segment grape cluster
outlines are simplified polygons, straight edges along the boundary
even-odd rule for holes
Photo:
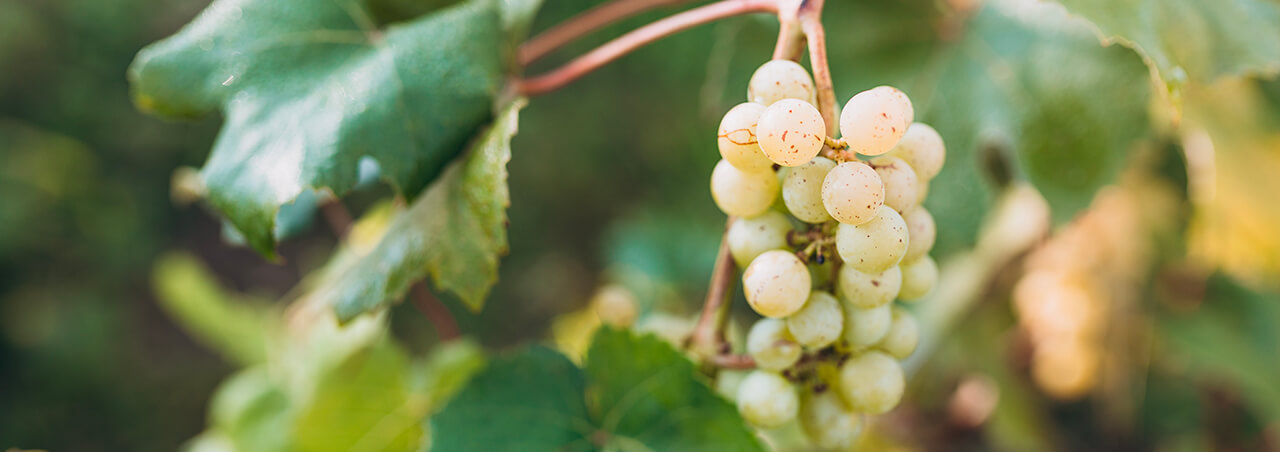
[[[747,421],[762,428],[776,427],[797,418],[810,439],[822,448],[847,447],[860,433],[865,415],[886,413],[899,403],[904,389],[904,373],[898,361],[913,353],[919,337],[917,322],[908,311],[894,306],[894,298],[909,301],[926,296],[937,282],[938,268],[929,254],[937,234],[933,217],[921,205],[929,182],[942,168],[946,152],[940,135],[928,125],[915,123],[912,103],[902,91],[884,85],[857,94],[843,107],[838,124],[841,140],[834,139],[815,103],[815,86],[807,71],[794,61],[776,60],[763,64],[750,78],[747,102],[731,108],[720,123],[718,145],[722,158],[711,174],[711,191],[717,207],[735,219],[727,234],[728,248],[743,271],[743,289],[750,306],[763,317],[749,329],[746,348],[758,367],[742,381],[737,396],[738,409]]]

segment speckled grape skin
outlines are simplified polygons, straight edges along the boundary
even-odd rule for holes
[[[877,351],[869,351],[848,359],[840,368],[840,383],[841,393],[854,411],[872,414],[883,414],[897,406],[901,399],[905,384],[905,378],[901,367],[890,355]]]
[[[780,186],[776,174],[770,170],[755,172],[742,171],[725,160],[720,160],[715,167],[711,176],[711,193],[716,204],[725,214],[742,217],[754,217],[766,211],[778,195]]]
[[[869,309],[890,303],[898,295],[902,285],[902,271],[898,266],[894,266],[882,272],[874,273],[866,273],[847,265],[840,268],[837,282],[839,293],[846,303],[862,309]]]
[[[891,324],[891,304],[885,304],[871,309],[862,309],[854,307],[846,303],[842,308],[845,315],[843,337],[848,344],[856,349],[870,346],[881,340],[887,333]]]
[[[879,157],[870,161],[870,165],[880,177],[884,187],[884,204],[900,212],[910,209],[918,204],[918,179],[914,170],[905,160],[895,157]]]
[[[865,417],[851,411],[840,395],[832,388],[819,392],[808,391],[800,398],[799,424],[806,435],[816,446],[831,450],[847,450],[851,448],[862,433],[865,422]]]
[[[753,74],[749,82],[748,91],[748,101],[766,106],[770,105],[784,99],[808,100],[813,98],[816,92],[812,79],[805,68],[792,60],[771,60],[758,68]]]
[[[731,225],[728,231],[727,240],[730,251],[740,268],[744,268],[749,265],[751,261],[764,252],[787,247],[786,238],[787,234],[793,229],[791,223],[783,213],[770,210],[758,216],[749,218],[740,218]]]
[[[825,176],[821,190],[824,207],[831,216],[842,224],[857,225],[872,220],[884,201],[884,188],[879,176],[871,167],[864,163],[856,161],[840,163]]]
[[[747,337],[747,352],[755,361],[758,368],[775,372],[783,370],[793,365],[800,357],[803,351],[801,346],[789,331],[787,324],[784,320],[771,318],[764,318],[757,321],[750,330]]]
[[[785,205],[790,213],[796,218],[807,223],[822,223],[832,219],[823,202],[822,193],[822,187],[826,176],[836,165],[835,161],[822,157],[815,157],[809,162],[789,169],[782,183],[782,197]]]
[[[902,265],[902,287],[898,296],[905,301],[913,301],[927,296],[937,285],[939,274],[939,270],[935,261],[930,256],[926,255],[912,261],[905,261]]]
[[[794,313],[802,308],[811,291],[811,280],[808,270],[802,261],[791,252],[780,250],[766,252],[757,257],[747,268],[743,276],[743,287],[746,298],[753,309],[762,316],[774,318],[784,317]]]
[[[914,316],[908,311],[895,307],[892,311],[892,319],[889,331],[874,347],[900,360],[905,359],[911,355],[918,346],[919,338],[919,326]]]
[[[762,171],[770,168],[772,163],[759,147],[756,132],[757,122],[766,107],[753,103],[743,103],[734,107],[727,112],[720,124],[717,143],[720,154],[723,159],[738,168],[747,171]]]
[[[786,318],[787,328],[791,333],[792,337],[802,345],[810,348],[819,348],[830,344],[839,338],[843,329],[843,313],[838,299],[827,292],[813,291],[802,309]]]
[[[910,238],[907,250],[903,258],[903,262],[917,260],[930,252],[935,243],[937,231],[935,222],[930,212],[922,206],[917,206],[901,214],[907,226],[908,234]]]
[[[846,265],[868,273],[878,273],[898,264],[902,259],[909,245],[908,228],[901,215],[888,206],[881,206],[878,210],[875,219],[859,225],[842,224],[837,228],[836,241],[837,250]]]
[[[841,113],[840,120],[840,129],[842,137],[853,152],[873,156],[880,155],[891,150],[905,134],[914,117],[913,107],[906,94],[895,88],[887,86],[880,86],[857,94],[847,102]]]
[[[945,163],[945,146],[941,137],[936,130],[926,124],[917,122],[911,124],[904,135],[895,146],[887,155],[902,158],[914,169],[921,180],[930,180],[938,175]]]
[[[746,376],[739,386],[736,403],[740,414],[746,421],[758,427],[769,428],[780,426],[795,418],[798,410],[799,400],[794,388],[787,380],[776,374],[761,370],[755,370]]]
[[[825,123],[819,111],[808,102],[792,99],[784,99],[773,104],[763,112],[757,124],[757,135],[759,146],[770,160],[782,166],[794,167],[812,160],[822,148],[826,134]]]

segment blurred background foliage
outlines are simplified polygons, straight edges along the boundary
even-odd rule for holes
[[[1280,170],[1280,82],[1197,59],[1247,41],[1261,45],[1244,63],[1266,57],[1279,29],[1196,28],[1209,37],[1184,45],[1155,34],[1158,74],[1131,47],[1102,45],[1090,25],[1051,4],[1010,0],[885,1],[847,0],[828,4],[829,43],[838,99],[882,83],[901,87],[914,99],[918,118],[935,126],[948,142],[948,166],[930,188],[928,206],[939,220],[938,258],[944,269],[942,314],[921,313],[927,350],[918,353],[908,403],[876,424],[867,449],[1036,450],[1253,450],[1280,448],[1280,211],[1280,181],[1269,173]],[[407,303],[356,323],[391,324],[388,338],[378,325],[341,333],[317,327],[306,332],[335,341],[312,343],[283,326],[311,312],[303,302],[289,306],[338,242],[315,210],[300,202],[276,264],[228,243],[218,216],[182,198],[180,168],[202,165],[219,126],[219,119],[169,124],[139,114],[130,103],[125,70],[140,47],[174,32],[208,4],[202,0],[52,1],[0,0],[0,291],[0,445],[58,450],[173,450],[199,434],[192,447],[216,450],[248,440],[258,450],[410,449],[429,433],[416,421],[384,427],[385,443],[362,436],[377,420],[333,416],[356,408],[420,419],[457,386],[482,359],[470,341],[440,349],[431,326]],[[587,304],[602,287],[624,288],[642,306],[642,324],[660,332],[679,330],[702,298],[724,221],[705,185],[717,157],[709,132],[741,97],[751,72],[770,54],[777,26],[772,17],[743,17],[708,25],[659,41],[557,92],[534,99],[523,112],[511,163],[510,253],[484,311],[474,314],[445,296],[463,330],[488,350],[548,339],[557,316],[556,340],[571,352],[594,324]],[[376,240],[386,187],[370,183],[343,201],[363,219],[349,241]],[[529,69],[535,73],[664,14],[668,8],[613,25]],[[451,1],[369,0],[379,23],[393,23],[442,7]],[[539,14],[535,29],[544,29],[600,1],[550,0]],[[373,385],[377,393],[343,393]]]

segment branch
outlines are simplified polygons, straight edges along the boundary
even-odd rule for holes
[[[447,342],[459,338],[461,334],[456,321],[447,307],[433,294],[427,289],[424,283],[420,282],[413,285],[410,290],[410,296],[414,305],[432,324],[442,342]]]
[[[742,370],[755,368],[756,364],[750,356],[746,355],[722,354],[718,354],[708,358],[707,362],[711,363],[715,367],[725,369],[738,369]]]
[[[532,38],[519,48],[517,57],[520,65],[525,66],[545,56],[561,46],[617,21],[654,8],[682,3],[689,0],[614,0],[591,9],[549,29]]]
[[[335,198],[330,200],[323,202],[320,209],[323,217],[337,238],[342,239],[350,229],[353,223],[353,217],[343,204],[340,199]]]
[[[725,234],[722,238],[702,311],[691,337],[691,346],[694,351],[710,359],[725,352],[722,344],[726,344],[724,334],[730,298],[736,267],[728,246],[727,231],[736,218],[731,217],[726,221]]]
[[[675,33],[692,27],[728,17],[752,13],[777,13],[776,0],[722,0],[720,1],[670,16],[630,32],[599,47],[555,70],[543,75],[517,81],[517,89],[524,95],[542,94],[559,88],[606,64],[643,46]]]
[[[838,125],[836,117],[836,100],[828,62],[825,38],[825,30],[821,22],[821,15],[825,0],[808,0],[802,7],[800,14],[801,25],[809,45],[810,63],[813,73],[817,94],[818,108],[824,119],[829,135],[834,135],[838,129]]]

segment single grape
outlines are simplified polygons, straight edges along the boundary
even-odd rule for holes
[[[908,97],[900,90],[887,86],[880,86],[857,94],[849,100],[843,109],[840,118],[840,126],[842,137],[854,152],[865,155],[874,156],[885,153],[892,149],[904,135],[914,119],[913,107]]]
[[[760,428],[771,428],[779,426],[795,418],[797,413],[799,401],[794,388],[788,381],[779,375],[762,370],[755,370],[745,377],[739,387],[737,395],[737,404],[739,412],[746,421]]]
[[[760,369],[778,372],[792,366],[801,357],[802,349],[788,329],[788,323],[780,319],[770,318],[764,318],[757,321],[750,330],[747,337],[747,352],[755,361]]]
[[[871,346],[879,341],[887,334],[892,322],[891,308],[892,304],[885,304],[871,309],[860,309],[845,303],[843,310],[845,315],[843,337],[855,349]]]
[[[761,115],[757,124],[757,135],[759,146],[768,158],[779,165],[791,167],[800,165],[813,159],[822,148],[826,134],[825,123],[819,111],[808,102],[792,99],[784,99],[769,106]]]
[[[742,171],[723,159],[715,167],[711,176],[711,190],[714,201],[721,210],[729,215],[743,217],[753,217],[763,213],[771,206],[779,191],[779,182],[774,172],[770,170],[754,172]]]
[[[852,161],[839,164],[829,171],[824,179],[821,190],[824,207],[833,218],[843,224],[856,225],[868,222],[876,216],[876,212],[884,203],[884,186],[874,169],[862,162]]]
[[[865,273],[846,264],[839,269],[838,282],[838,289],[841,296],[846,302],[855,307],[863,309],[869,309],[890,303],[898,295],[903,283],[903,272],[898,266],[894,266],[882,272],[876,273]]]
[[[804,67],[792,60],[772,60],[765,63],[754,72],[749,82],[748,93],[748,101],[765,106],[769,106],[778,101],[788,99],[808,100],[814,98],[816,91],[810,75]]]
[[[772,167],[772,163],[759,147],[756,134],[757,122],[765,109],[762,105],[751,103],[743,103],[734,107],[727,112],[720,124],[717,143],[720,154],[723,159],[738,168],[747,171],[763,171]]]
[[[913,353],[917,347],[919,339],[919,327],[916,319],[911,313],[900,308],[893,308],[892,313],[892,319],[889,331],[874,347],[900,360],[905,359]]]
[[[775,318],[788,316],[801,309],[809,296],[811,288],[811,280],[808,270],[803,262],[791,252],[780,250],[775,250],[762,253],[752,261],[745,271],[743,277],[743,287],[746,298],[753,309],[762,316]]]
[[[901,216],[893,209],[887,206],[881,206],[878,210],[875,219],[859,225],[842,224],[837,228],[836,241],[837,250],[846,265],[868,273],[878,273],[898,264],[902,259],[909,245],[907,225]]]
[[[905,383],[904,375],[901,366],[890,356],[880,351],[868,351],[849,358],[840,368],[840,384],[841,394],[854,411],[872,414],[883,414],[897,406],[903,394]]]
[[[926,199],[929,191],[930,183],[930,179],[919,179],[918,182],[917,197],[916,201],[917,205],[922,205]]]
[[[748,218],[740,218],[733,222],[728,231],[727,239],[729,249],[736,262],[741,268],[745,268],[758,256],[767,251],[787,248],[787,235],[792,229],[792,224],[784,214],[774,211],[767,211],[759,216]]]
[[[617,284],[611,284],[601,288],[592,298],[591,304],[595,309],[597,316],[606,324],[618,327],[628,327],[634,324],[638,316],[635,298],[629,290]]]
[[[829,389],[819,392],[808,391],[800,398],[799,424],[811,442],[821,448],[835,450],[849,450],[861,434],[865,423],[865,417],[851,411],[846,403],[836,391]]]
[[[870,165],[880,177],[884,186],[885,204],[900,212],[910,209],[918,204],[918,179],[914,170],[902,159],[895,157],[881,157],[871,160]]]
[[[908,247],[903,257],[903,261],[914,261],[928,254],[935,244],[937,231],[934,219],[928,210],[921,206],[917,206],[902,213],[903,219],[907,226],[909,241]]]
[[[786,318],[787,329],[796,340],[803,346],[813,348],[820,348],[830,344],[840,337],[843,327],[844,316],[838,299],[830,294],[820,291],[812,291],[807,301],[802,309]]]
[[[905,301],[913,301],[922,298],[930,293],[938,283],[939,270],[935,261],[930,256],[926,255],[912,261],[902,263],[902,287],[898,297]]]
[[[945,161],[945,147],[942,139],[936,130],[926,124],[917,122],[911,124],[904,135],[898,143],[887,155],[898,157],[906,161],[917,173],[921,180],[928,180],[934,178],[941,170]]]
[[[796,218],[807,223],[822,223],[832,219],[823,202],[822,187],[826,176],[836,165],[835,161],[822,157],[816,157],[808,162],[795,167],[789,168],[782,184],[782,198],[788,211]]]

